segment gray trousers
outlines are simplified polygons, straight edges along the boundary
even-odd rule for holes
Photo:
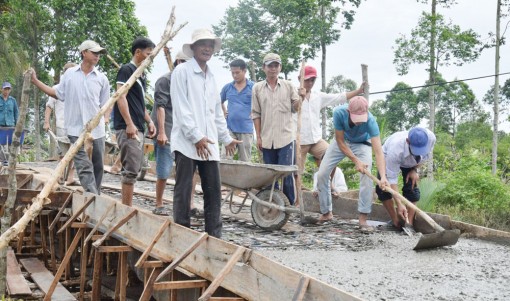
[[[176,170],[174,193],[173,214],[175,222],[186,227],[190,227],[190,200],[192,188],[192,182],[196,167],[197,168],[201,179],[201,183],[204,196],[204,209],[205,231],[210,235],[221,239],[222,222],[221,217],[221,184],[219,170],[219,161],[208,161],[194,160],[187,157],[176,150],[175,154]]]
[[[94,139],[93,143],[92,160],[89,159],[85,151],[83,145],[74,157],[74,162],[79,178],[81,185],[86,192],[90,192],[96,194],[100,194],[101,185],[103,176],[104,165],[103,162],[105,147],[105,137]],[[74,136],[68,136],[71,143],[75,143],[78,137]]]

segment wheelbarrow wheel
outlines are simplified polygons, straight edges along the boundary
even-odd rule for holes
[[[285,225],[289,218],[290,214],[283,211],[265,206],[258,203],[252,200],[251,211],[252,217],[255,223],[260,227],[265,230],[272,231],[281,229]],[[270,202],[285,207],[290,205],[288,198],[284,194],[284,193],[278,190],[274,190],[272,197],[272,202],[270,199],[271,190],[263,190],[258,192],[256,196],[260,199],[264,201]]]

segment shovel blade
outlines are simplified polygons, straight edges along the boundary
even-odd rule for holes
[[[434,248],[446,246],[455,245],[457,242],[460,235],[460,230],[457,229],[453,230],[446,230],[439,232],[428,234],[421,235],[422,236],[413,250],[418,250]]]

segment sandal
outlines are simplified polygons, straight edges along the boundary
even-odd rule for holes
[[[169,214],[165,207],[157,207],[151,212],[154,214],[164,216],[168,216]]]
[[[367,225],[361,225],[359,226],[361,231],[363,232],[370,233],[375,231],[375,228],[373,226]]]

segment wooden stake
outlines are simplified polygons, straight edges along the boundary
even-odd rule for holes
[[[95,201],[96,197],[94,196],[91,197],[91,198],[84,203],[82,207],[77,210],[70,219],[68,219],[66,223],[57,231],[57,234],[59,234],[66,230],[82,212],[84,212],[89,205],[94,201]]]
[[[185,259],[192,252],[204,241],[208,238],[208,234],[207,233],[203,233],[190,247],[183,252],[183,254],[174,260],[172,262],[169,266],[162,271],[156,281],[159,281],[165,276],[169,273]]]
[[[147,301],[149,300],[151,296],[153,291],[154,285],[159,274],[161,269],[157,268],[154,268],[151,273],[149,278],[146,283],[142,294],[140,298],[139,297],[139,301]]]
[[[137,209],[133,209],[132,211],[125,216],[115,225],[106,232],[100,239],[93,243],[93,246],[96,248],[100,247],[101,245],[104,241],[107,238],[116,230],[123,225],[133,217],[138,211]]]
[[[154,246],[167,228],[170,224],[170,220],[166,219],[154,237],[150,244],[140,257],[136,264],[135,263],[135,267],[140,268],[145,262],[147,258],[152,250]]]
[[[292,300],[295,301],[302,301],[306,292],[310,279],[309,277],[302,275],[304,276],[301,276],[298,286],[298,287]]]
[[[368,72],[368,65],[364,64],[361,65],[362,71],[362,77],[364,88],[364,96],[369,102],[369,91]]]
[[[220,285],[228,273],[232,270],[234,266],[242,256],[245,252],[245,248],[239,247],[234,253],[227,263],[205,291],[200,297],[197,301],[204,301],[208,300]]]
[[[92,238],[94,234],[98,229],[101,225],[105,218],[108,216],[110,211],[115,207],[117,203],[115,202],[110,205],[105,212],[101,217],[94,227],[90,232],[87,237],[86,236],[85,243],[86,243]]]
[[[99,111],[84,127],[84,131],[62,159],[57,166],[53,175],[45,184],[41,191],[25,214],[11,227],[4,232],[0,237],[0,250],[6,248],[11,240],[16,237],[19,233],[23,231],[30,221],[38,215],[44,204],[48,202],[47,197],[71,160],[82,146],[87,132],[90,133],[99,123],[103,115],[110,110],[121,95],[127,93],[131,87],[142,74],[147,67],[153,62],[154,58],[165,44],[176,35],[188,22],[178,26],[176,30],[173,30],[175,19],[175,6],[172,11],[161,40],[151,53],[140,65],[133,74],[123,86],[115,92]],[[31,75],[31,71],[25,74],[25,80],[30,81]],[[27,114],[20,114],[20,119],[22,118]],[[14,131],[21,134],[21,131]]]
[[[304,216],[304,203],[302,200],[302,192],[301,188],[302,184],[302,173],[304,170],[304,163],[302,171],[301,168],[298,168],[297,176],[296,191],[296,198],[295,205],[299,205],[301,217],[302,220]],[[300,135],[301,127],[301,114],[302,110],[301,109],[302,103],[299,107],[297,114],[298,114],[297,130],[296,137],[296,146],[295,148],[296,152],[295,156],[299,167],[301,160],[301,139]],[[305,63],[305,60],[302,60],[300,74],[300,88],[304,88]],[[304,98],[300,100],[304,102]]]
[[[60,218],[64,211],[67,207],[69,203],[72,199],[72,192],[67,198],[64,203],[59,210],[57,214],[49,227],[49,229],[51,232],[59,221]]]

